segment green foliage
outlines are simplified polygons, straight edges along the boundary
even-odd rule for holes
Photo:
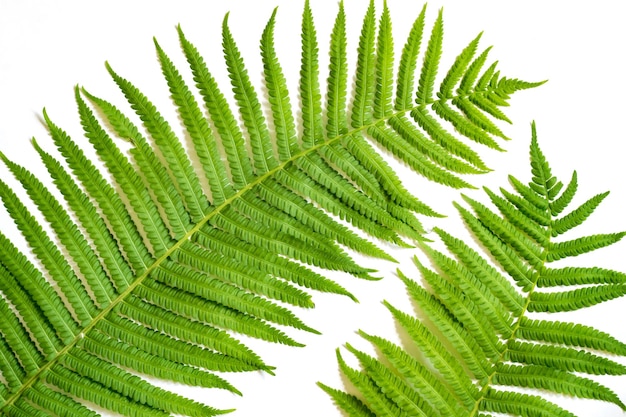
[[[626,292],[626,274],[596,267],[552,267],[551,263],[561,258],[575,256],[618,242],[626,233],[598,234],[567,241],[553,239],[584,222],[608,193],[598,194],[565,215],[560,215],[570,204],[577,188],[575,174],[566,188],[552,173],[548,163],[538,146],[534,126],[530,153],[532,180],[527,186],[514,177],[509,177],[515,193],[501,189],[501,195],[485,190],[500,214],[475,200],[464,197],[471,209],[456,204],[464,222],[495,264],[460,240],[437,228],[436,232],[452,257],[423,244],[422,248],[434,266],[434,272],[414,258],[426,287],[399,273],[419,314],[419,319],[385,303],[395,319],[417,348],[397,345],[385,339],[360,332],[379,352],[380,360],[347,346],[360,362],[361,370],[350,369],[338,352],[339,364],[343,373],[360,394],[356,396],[319,384],[349,416],[485,416],[493,413],[515,416],[574,416],[568,411],[535,394],[550,393],[609,402],[626,411],[626,406],[612,390],[583,375],[625,375],[626,367],[609,356],[626,356],[626,344],[590,326],[537,317],[534,312],[551,313],[572,311],[623,296]]]
[[[322,102],[317,34],[308,2],[302,17],[301,106],[298,113],[292,107],[286,81],[274,47],[275,12],[271,17],[260,40],[270,118],[265,116],[264,105],[250,79],[226,17],[222,25],[223,52],[235,105],[231,107],[198,51],[178,27],[180,42],[196,86],[187,86],[179,69],[155,40],[158,61],[190,146],[183,142],[146,95],[106,63],[107,70],[143,125],[137,126],[113,104],[77,87],[75,97],[84,134],[99,158],[98,165],[81,150],[88,144],[72,140],[44,110],[44,119],[62,162],[33,140],[33,144],[58,190],[51,190],[26,169],[0,153],[0,157],[33,201],[25,204],[4,181],[0,181],[0,198],[32,251],[32,260],[0,232],[0,414],[7,416],[95,416],[90,404],[128,416],[213,415],[228,412],[190,401],[151,385],[137,375],[240,392],[214,372],[272,371],[272,367],[233,336],[233,332],[272,342],[300,346],[282,327],[318,333],[300,320],[290,307],[314,307],[306,288],[354,297],[348,291],[308,266],[337,270],[370,280],[372,271],[354,262],[344,248],[391,261],[390,255],[333,218],[333,214],[378,240],[408,246],[423,239],[423,229],[416,215],[438,215],[407,191],[381,154],[388,151],[428,179],[457,188],[470,186],[461,176],[488,171],[468,141],[500,149],[494,138],[502,135],[489,118],[505,119],[500,110],[512,92],[540,85],[499,77],[494,65],[483,71],[488,49],[475,58],[478,37],[458,56],[437,93],[435,84],[442,52],[443,19],[440,11],[419,70],[417,64],[424,29],[425,10],[419,15],[405,45],[395,83],[391,14],[385,5],[377,33],[373,1],[366,14],[359,44],[354,100],[349,104],[346,15],[341,4],[330,39],[330,60],[325,107]],[[601,244],[600,237],[555,248],[559,256]],[[576,218],[564,220],[555,230],[565,230],[576,225]],[[594,201],[580,211],[592,211]]]

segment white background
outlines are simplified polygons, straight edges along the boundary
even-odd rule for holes
[[[33,135],[50,152],[53,148],[39,119],[45,105],[52,119],[77,139],[81,133],[71,88],[77,84],[124,107],[122,97],[108,77],[103,64],[107,59],[118,73],[131,80],[150,97],[172,123],[177,120],[156,60],[151,37],[156,36],[171,58],[183,68],[184,60],[177,44],[175,25],[180,23],[189,39],[196,44],[226,91],[225,71],[221,55],[220,27],[225,12],[230,11],[230,24],[256,86],[260,85],[261,70],[258,43],[263,26],[277,4],[277,50],[292,90],[292,104],[297,102],[296,90],[299,62],[301,1],[274,0],[198,1],[123,1],[89,2],[58,0],[53,2],[0,0],[0,151],[36,172],[44,172],[28,142]],[[429,1],[428,28],[440,7],[445,6],[444,54],[441,67],[446,69],[459,51],[480,31],[485,31],[480,46],[494,45],[490,60],[498,59],[503,75],[532,81],[550,79],[545,86],[516,94],[507,113],[515,125],[502,127],[513,141],[504,145],[508,153],[480,151],[495,172],[473,180],[474,185],[505,186],[509,172],[527,182],[530,121],[536,120],[541,145],[556,175],[566,182],[575,168],[581,181],[577,204],[600,192],[611,189],[611,194],[579,233],[596,233],[626,230],[623,145],[626,134],[624,129],[626,88],[623,52],[626,38],[625,10],[620,1],[532,1]],[[313,295],[318,308],[299,314],[308,324],[324,333],[320,336],[288,331],[307,347],[299,349],[250,341],[250,345],[270,364],[277,367],[276,376],[257,374],[226,375],[244,394],[244,398],[209,390],[176,389],[219,408],[237,408],[236,416],[338,416],[342,415],[314,382],[321,381],[333,387],[342,387],[333,350],[347,342],[371,352],[355,333],[358,328],[396,340],[395,327],[380,301],[386,299],[406,311],[412,310],[395,272],[396,265],[365,259],[362,264],[379,269],[382,282],[364,282],[340,274],[335,278],[358,297],[360,305],[338,296]],[[460,193],[424,182],[402,167],[397,167],[412,191],[450,218],[426,222],[429,227],[436,225],[467,239],[450,204]],[[626,309],[623,299],[573,315],[570,319],[590,324],[626,340],[623,319]],[[422,2],[389,0],[398,54]],[[337,1],[311,0],[320,41],[322,69],[327,65],[328,38],[337,6]],[[624,253],[626,243],[621,243],[574,261],[579,265],[601,266],[625,271]],[[623,414],[616,406],[556,397],[557,401],[581,416],[618,416]],[[367,5],[365,1],[346,2],[351,72],[362,18]],[[410,259],[417,251],[388,248],[399,261],[406,275],[417,277]],[[626,401],[624,377],[597,378],[612,388]],[[11,237],[16,233],[5,211],[0,210],[0,229]],[[13,184],[5,168],[0,166],[0,177]],[[484,198],[480,192],[469,191],[474,198]],[[376,1],[379,13],[383,3]],[[343,350],[352,365],[353,358]]]

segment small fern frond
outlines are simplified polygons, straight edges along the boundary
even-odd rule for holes
[[[348,369],[340,358],[340,368],[359,393],[347,397],[339,391],[323,386],[340,409],[352,416],[364,415],[363,406],[375,415],[400,416],[449,416],[524,415],[574,417],[573,413],[538,395],[553,394],[606,401],[626,411],[626,406],[616,393],[587,375],[625,375],[626,367],[614,359],[626,355],[626,344],[591,326],[537,317],[535,312],[554,313],[578,310],[625,295],[624,273],[596,267],[550,267],[552,261],[618,242],[625,233],[595,235],[564,242],[552,242],[554,225],[581,225],[607,194],[597,195],[569,214],[556,218],[552,212],[556,200],[562,213],[575,192],[575,186],[562,187],[538,146],[534,124],[530,155],[532,179],[528,186],[517,180],[511,181],[516,193],[503,192],[504,198],[487,189],[488,196],[500,210],[500,215],[473,199],[465,198],[471,209],[456,204],[467,226],[489,256],[484,256],[439,228],[434,229],[452,257],[431,248],[425,243],[420,245],[434,267],[433,271],[414,258],[426,287],[398,272],[418,312],[417,318],[385,302],[393,317],[416,346],[398,346],[387,340],[360,331],[360,335],[376,348],[381,358],[374,358],[347,345],[346,348],[360,361],[361,370]],[[571,228],[559,226],[563,234]],[[506,271],[510,277],[502,275],[500,270]]]

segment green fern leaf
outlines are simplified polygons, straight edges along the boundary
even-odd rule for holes
[[[224,19],[222,26],[223,45],[225,60],[237,104],[249,136],[255,168],[257,175],[264,174],[277,167],[277,163],[274,157],[269,135],[257,96],[250,82],[241,56],[228,26],[228,14]]]
[[[261,51],[264,67],[265,81],[271,106],[279,158],[281,162],[291,159],[293,155],[300,152],[297,140],[294,118],[291,107],[285,78],[276,54],[274,43],[274,30],[275,24],[276,8],[265,28],[261,42]]]
[[[626,355],[626,344],[590,326],[547,319],[535,319],[534,312],[549,313],[569,312],[626,295],[623,273],[596,267],[550,267],[550,263],[562,257],[571,256],[614,243],[623,237],[624,233],[595,235],[564,242],[551,242],[555,223],[563,233],[585,221],[607,194],[599,194],[565,216],[554,216],[555,200],[559,214],[573,198],[575,186],[562,187],[538,146],[534,125],[530,154],[532,179],[528,186],[515,179],[511,181],[516,193],[503,191],[504,198],[486,189],[489,198],[502,213],[498,214],[476,200],[466,197],[470,210],[456,204],[468,228],[490,257],[483,256],[463,242],[438,228],[434,229],[453,258],[422,243],[420,245],[434,267],[433,271],[414,258],[427,288],[398,272],[418,312],[417,318],[384,302],[400,327],[415,343],[398,346],[384,339],[359,331],[360,335],[377,348],[381,358],[368,356],[347,344],[346,348],[360,361],[361,370],[348,369],[341,358],[340,369],[355,384],[354,401],[365,405],[374,415],[477,416],[496,415],[574,417],[573,413],[541,396],[549,393],[608,402],[625,411],[626,406],[621,398],[609,388],[584,375],[625,375],[626,367],[614,357],[621,359]],[[363,415],[341,401],[335,403],[349,415]],[[343,395],[325,388],[335,400]],[[379,404],[390,404],[383,411]]]
[[[551,321],[533,320],[526,318],[520,319],[518,331],[521,338],[527,340],[542,341],[576,347],[584,347],[615,354],[623,356],[626,351],[626,344],[618,341],[610,335],[590,327],[579,324]]]
[[[443,34],[443,23],[442,10],[439,10],[438,18],[433,26],[424,59],[424,63],[420,77],[419,82],[416,102],[423,105],[429,102],[433,99],[434,84],[442,52]]]
[[[619,241],[623,237],[626,235],[626,231],[621,233],[607,234],[600,234],[591,236],[587,236],[568,241],[554,243],[548,248],[549,252],[547,258],[548,261],[552,261],[567,257],[575,256],[589,252],[612,244]]]
[[[624,283],[626,278],[626,274],[615,271],[599,268],[566,267],[564,268],[546,268],[537,282],[537,287],[546,287],[572,285],[597,284],[607,283],[612,284],[617,284]]]
[[[474,146],[497,148],[504,135],[492,119],[508,120],[499,109],[515,91],[538,85],[500,76],[495,64],[482,71],[488,55],[476,55],[480,35],[457,57],[440,86],[435,84],[443,59],[443,14],[439,12],[426,49],[420,54],[426,11],[424,6],[404,44],[396,78],[392,14],[386,4],[377,18],[372,0],[363,21],[355,74],[349,74],[349,17],[341,3],[330,37],[326,93],[322,98],[320,46],[310,4],[306,1],[302,15],[299,106],[291,106],[290,89],[274,40],[278,13],[274,10],[260,37],[264,90],[255,85],[225,16],[221,26],[223,59],[230,86],[220,86],[209,69],[215,62],[204,59],[178,25],[177,30],[188,73],[154,40],[157,60],[178,120],[168,121],[168,109],[159,109],[136,85],[106,63],[106,70],[135,114],[125,115],[122,106],[75,86],[74,97],[86,141],[74,141],[44,110],[43,119],[58,153],[54,153],[33,140],[33,145],[54,184],[54,188],[0,152],[0,157],[30,201],[0,180],[0,199],[32,253],[24,254],[0,232],[0,414],[5,416],[96,415],[96,407],[127,416],[212,415],[228,412],[190,401],[147,382],[142,376],[240,393],[232,384],[212,372],[264,371],[271,374],[275,369],[239,340],[239,336],[300,347],[290,330],[320,333],[298,317],[295,307],[310,308],[314,305],[309,289],[356,298],[346,287],[323,276],[322,270],[340,271],[363,279],[376,280],[373,269],[352,257],[352,253],[395,261],[380,245],[410,247],[427,240],[420,216],[442,216],[409,192],[386,158],[389,153],[428,180],[456,188],[473,188],[464,175],[488,172]],[[429,399],[421,400],[406,383],[371,358],[354,350],[371,376],[344,367],[356,384],[378,397],[377,409],[393,413],[408,405],[413,413],[428,415],[435,409],[431,401],[455,412],[459,409],[440,383],[428,379]],[[490,348],[489,355],[476,355],[471,368],[487,373],[487,358],[498,354],[504,345],[484,332],[485,321],[497,318],[496,330],[505,331],[511,324],[504,312],[519,301],[503,284],[497,294],[482,299],[490,306],[489,314],[480,318],[475,307],[465,313],[475,321],[471,337],[464,336],[443,306],[429,299],[450,332],[457,332],[455,343]],[[431,351],[443,373],[454,377],[464,403],[470,403],[478,391],[466,387],[468,378],[452,356],[441,354],[441,345],[422,326],[390,307],[400,319],[415,326],[411,335]],[[427,373],[386,343],[380,343],[402,370],[416,382]],[[329,389],[337,401],[365,416],[370,414],[360,401]],[[458,283],[478,268],[496,282],[496,273],[483,265],[474,265],[452,275]],[[570,229],[593,208],[590,202],[554,230]],[[459,293],[451,284],[433,277],[433,281],[460,303]],[[484,291],[477,280],[470,280],[466,289],[474,294]],[[432,253],[449,268],[455,267],[445,255]],[[604,244],[596,238],[575,248]]]
[[[551,416],[574,417],[573,414],[537,396],[505,391],[499,391],[491,389],[486,392],[484,403],[484,410],[511,415],[519,415],[524,414],[542,416]]]
[[[537,388],[582,398],[596,399],[615,403],[622,408],[626,408],[621,402],[619,398],[609,389],[587,378],[580,377],[573,374],[547,367],[531,366],[501,365],[494,376],[493,382],[498,385],[509,386],[517,386],[529,388]]]
[[[396,110],[405,110],[411,107],[414,84],[414,77],[424,29],[426,9],[426,4],[422,9],[420,14],[413,24],[405,45],[403,49],[398,71],[398,76],[397,95],[395,105]]]

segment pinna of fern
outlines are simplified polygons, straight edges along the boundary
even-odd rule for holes
[[[301,111],[303,131],[298,134],[285,79],[274,48],[275,13],[271,17],[261,38],[261,55],[271,117],[267,119],[225,18],[222,27],[223,51],[237,109],[232,110],[201,56],[178,27],[179,39],[197,88],[194,94],[173,62],[155,40],[162,72],[191,145],[187,148],[148,98],[107,64],[107,70],[142,123],[142,129],[113,104],[77,87],[75,93],[81,125],[106,172],[86,156],[81,147],[44,112],[44,119],[62,161],[32,140],[63,201],[32,173],[0,153],[0,157],[39,210],[29,210],[10,186],[0,180],[0,198],[33,252],[35,263],[0,231],[0,414],[7,416],[96,416],[89,403],[127,416],[212,415],[226,412],[172,394],[145,381],[140,375],[198,386],[238,390],[213,372],[273,371],[264,361],[231,334],[238,333],[268,341],[299,346],[279,325],[316,333],[283,304],[307,308],[314,306],[306,288],[352,296],[347,290],[304,264],[370,278],[371,271],[354,263],[344,248],[389,260],[389,255],[330,216],[336,215],[377,239],[402,245],[421,240],[423,231],[415,214],[436,214],[407,191],[375,146],[389,151],[427,178],[456,188],[469,185],[459,175],[487,171],[477,153],[444,125],[454,126],[466,139],[499,149],[493,137],[505,137],[490,118],[508,120],[500,110],[513,92],[539,85],[499,76],[494,64],[483,70],[488,49],[475,57],[478,37],[459,55],[435,94],[443,30],[441,12],[431,32],[418,82],[414,82],[426,11],[417,18],[402,54],[395,86],[390,14],[385,5],[376,35],[373,2],[367,11],[359,44],[354,100],[348,109],[345,13],[341,5],[331,37],[327,100],[323,111],[319,77],[317,37],[310,7],[306,3],[302,23]],[[121,150],[120,139],[130,144],[129,155]],[[238,110],[243,126],[235,118]]]
[[[626,344],[591,326],[533,316],[536,312],[553,313],[573,311],[623,296],[626,292],[626,273],[597,267],[551,267],[551,262],[579,255],[616,243],[626,232],[585,236],[570,240],[554,239],[582,224],[609,193],[598,194],[563,216],[578,189],[576,172],[566,186],[554,176],[537,143],[534,124],[530,152],[532,179],[527,185],[511,176],[510,181],[515,191],[501,190],[500,195],[486,188],[488,196],[500,214],[473,199],[463,197],[472,209],[455,204],[473,237],[488,251],[489,258],[483,256],[462,241],[438,228],[434,229],[452,257],[436,250],[426,244],[421,245],[434,267],[433,271],[414,258],[426,287],[398,272],[418,312],[419,318],[406,313],[385,301],[386,306],[417,349],[401,347],[383,338],[360,331],[360,335],[374,346],[382,358],[377,359],[348,345],[347,349],[357,357],[362,369],[357,371],[348,365],[338,350],[337,355],[341,371],[360,393],[360,398],[318,383],[349,416],[441,416],[470,417],[496,415],[574,417],[573,413],[537,394],[549,393],[610,402],[626,412],[626,405],[612,390],[584,375],[625,375],[626,367],[609,356],[626,357]]]

